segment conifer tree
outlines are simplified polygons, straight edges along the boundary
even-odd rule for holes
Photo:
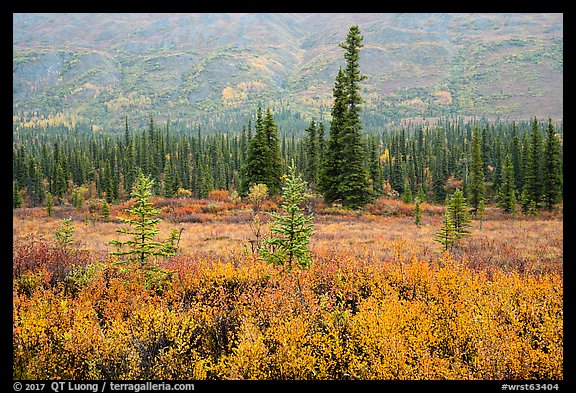
[[[454,246],[456,237],[454,225],[452,219],[452,215],[450,210],[449,203],[446,204],[446,209],[441,228],[436,232],[436,237],[432,240],[439,242],[444,248],[444,252],[450,249]]]
[[[285,183],[282,189],[282,197],[283,201],[281,206],[283,214],[270,213],[273,221],[270,231],[271,236],[265,239],[262,246],[258,251],[262,259],[271,264],[284,267],[289,272],[295,267],[302,269],[308,269],[312,263],[311,254],[308,246],[310,238],[313,234],[313,215],[303,216],[303,210],[300,206],[306,197],[305,192],[306,182],[302,180],[301,175],[296,175],[296,170],[293,164],[288,170],[288,175],[285,179]]]
[[[346,61],[346,67],[344,71],[345,79],[345,96],[346,110],[343,125],[340,136],[342,147],[342,170],[340,177],[339,192],[343,200],[344,205],[351,208],[361,207],[370,201],[371,197],[368,186],[368,173],[364,165],[365,157],[364,146],[361,133],[362,127],[360,116],[362,99],[360,95],[360,82],[367,77],[360,73],[359,62],[359,51],[363,46],[362,42],[363,37],[358,26],[354,25],[349,30],[345,42],[339,45],[345,50],[344,57]]]
[[[351,27],[344,43],[339,44],[345,51],[346,69],[340,68],[336,80],[333,92],[334,100],[332,111],[332,120],[327,152],[321,179],[322,184],[321,188],[326,201],[331,202],[339,200],[346,206],[350,208],[357,208],[369,202],[371,196],[368,187],[368,172],[365,166],[365,154],[362,137],[360,133],[362,128],[360,115],[362,99],[360,95],[360,83],[365,77],[359,71],[359,53],[363,38],[357,25]]]
[[[561,201],[563,192],[562,187],[562,180],[561,151],[561,145],[558,136],[555,132],[551,119],[549,117],[544,147],[544,168],[543,201],[547,210],[551,211],[557,203]]]
[[[338,72],[333,90],[334,103],[332,107],[332,118],[330,126],[329,135],[320,176],[320,188],[326,201],[331,203],[342,199],[339,189],[339,181],[340,175],[343,169],[341,156],[342,148],[340,135],[343,127],[346,107],[344,88],[345,83],[343,71],[341,67]]]
[[[311,189],[314,190],[318,182],[319,158],[319,152],[317,135],[316,124],[314,120],[312,120],[308,128],[305,130],[307,134],[306,147],[306,160],[307,164],[306,171],[306,180]]]
[[[480,229],[482,229],[483,225],[484,218],[485,214],[485,200],[483,199],[481,199],[478,204],[478,207],[476,211],[475,215],[480,221]]]
[[[381,166],[377,149],[377,144],[375,136],[370,138],[369,149],[369,168],[370,176],[372,184],[372,188],[376,195],[382,195],[383,174]]]
[[[152,195],[153,181],[150,177],[140,174],[136,180],[132,193],[132,197],[135,198],[136,205],[126,211],[135,218],[128,218],[118,217],[122,222],[129,225],[133,229],[123,228],[116,231],[120,233],[132,236],[131,239],[124,241],[113,240],[109,243],[118,247],[118,251],[111,252],[112,255],[123,256],[128,256],[126,261],[135,262],[139,268],[147,270],[161,270],[156,267],[154,262],[150,262],[151,257],[166,256],[173,255],[171,245],[166,242],[159,242],[154,240],[159,231],[156,227],[160,220],[154,217],[158,215],[159,211],[155,209],[149,199]],[[120,250],[125,246],[129,246],[127,250]]]
[[[513,167],[514,177],[514,183],[516,190],[522,190],[523,186],[522,156],[520,141],[517,130],[516,123],[514,120],[512,124],[510,153],[512,163]]]
[[[21,208],[23,205],[23,201],[19,184],[17,180],[14,180],[13,185],[13,208]]]
[[[498,197],[498,206],[502,208],[506,213],[510,213],[516,210],[516,194],[514,182],[513,164],[510,155],[507,155],[505,160],[502,178],[502,183],[499,190]]]
[[[251,184],[263,183],[267,185],[271,195],[277,194],[280,189],[281,164],[280,145],[277,128],[270,109],[268,109],[265,118],[263,118],[261,107],[258,107],[255,129],[255,134],[251,139],[248,149],[246,162],[243,167],[243,174],[241,186],[241,190],[243,195],[247,194]]]
[[[110,218],[110,211],[108,203],[106,200],[104,200],[101,205],[101,217],[106,220]]]
[[[58,229],[55,233],[55,235],[58,245],[63,248],[68,248],[74,241],[73,237],[73,233],[75,229],[71,221],[71,217],[64,219]]]
[[[450,212],[452,224],[454,229],[454,244],[457,245],[457,241],[461,239],[462,237],[471,234],[469,229],[471,220],[468,210],[467,204],[462,192],[460,189],[456,189],[449,202],[449,207],[446,209]]]
[[[417,197],[415,201],[414,216],[414,220],[417,227],[420,228],[421,226],[422,221],[422,217],[421,200],[418,198]]]
[[[484,165],[482,158],[481,142],[478,127],[476,125],[472,138],[471,154],[472,158],[470,178],[469,194],[469,203],[475,212],[477,210],[479,202],[484,198],[485,192],[485,186]]]
[[[53,215],[53,207],[54,207],[52,195],[49,191],[46,195],[46,211],[49,217]]]
[[[267,184],[269,188],[270,195],[277,195],[281,190],[281,185],[282,167],[280,143],[278,135],[278,129],[270,108],[267,108],[266,115],[264,122],[264,126],[269,155],[267,158],[267,168],[268,172],[267,175],[268,179]]]
[[[535,116],[532,125],[532,130],[530,134],[530,145],[529,156],[526,162],[523,193],[523,199],[522,204],[525,209],[530,210],[535,207],[537,210],[542,199],[543,184],[542,161],[542,137],[539,128],[537,119]]]

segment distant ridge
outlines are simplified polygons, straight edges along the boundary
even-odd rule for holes
[[[351,25],[358,24],[364,37],[360,63],[362,72],[368,77],[364,82],[365,111],[386,119],[433,117],[451,114],[522,119],[533,116],[563,119],[563,14],[557,14],[255,14],[13,14],[13,113],[71,113],[104,125],[115,122],[127,114],[134,120],[145,122],[151,114],[163,118],[180,119],[236,113],[251,113],[259,104],[286,109],[311,117],[329,113],[334,79],[339,66],[343,65],[342,50],[338,46]]]

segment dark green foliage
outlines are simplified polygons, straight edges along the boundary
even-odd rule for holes
[[[369,178],[365,165],[365,157],[364,144],[360,133],[362,128],[360,114],[362,101],[359,82],[366,78],[359,71],[359,51],[362,46],[363,38],[357,25],[351,27],[344,43],[340,44],[341,48],[345,49],[346,68],[338,72],[333,93],[334,99],[330,138],[322,179],[322,190],[325,198],[328,202],[341,201],[346,207],[353,208],[361,207],[370,201]]]
[[[522,208],[524,212],[532,211],[538,208],[542,199],[543,191],[543,178],[544,174],[542,169],[543,165],[542,156],[542,138],[536,117],[535,116],[532,125],[532,131],[529,137],[529,149],[525,159],[525,169],[524,184],[522,196]]]
[[[157,225],[160,219],[154,217],[159,213],[148,200],[152,196],[153,181],[150,177],[140,174],[135,183],[132,193],[132,197],[135,198],[136,205],[126,211],[135,218],[126,218],[118,217],[122,222],[129,225],[133,229],[123,228],[116,231],[120,233],[132,236],[130,240],[123,241],[113,240],[109,243],[118,247],[118,251],[109,253],[118,256],[127,256],[127,261],[138,263],[138,267],[142,269],[149,269],[158,270],[150,259],[153,257],[173,255],[173,244],[168,242],[159,242],[154,240],[158,232]],[[128,246],[128,250],[121,250],[124,246]]]
[[[127,200],[138,173],[149,174],[155,181],[155,193],[165,196],[185,195],[195,198],[207,197],[212,189],[236,189],[243,195],[247,195],[250,182],[272,184],[264,173],[254,181],[245,170],[252,166],[256,178],[259,170],[270,166],[263,157],[273,157],[266,152],[248,160],[248,150],[256,137],[250,118],[247,125],[240,123],[231,123],[229,128],[203,130],[199,127],[193,131],[184,123],[165,123],[147,122],[141,130],[130,131],[122,118],[121,128],[94,133],[86,124],[79,123],[75,129],[64,126],[22,127],[14,131],[13,158],[13,176],[23,198],[23,207],[45,207],[46,191],[57,191],[63,196],[53,200],[54,204],[68,201],[81,208],[80,187],[85,197],[106,199],[109,205]],[[523,211],[551,208],[561,202],[562,194],[558,195],[558,184],[562,185],[562,152],[557,143],[562,143],[562,122],[554,123],[554,140],[547,136],[540,151],[542,194],[540,203],[536,204],[526,183],[531,183],[533,121],[511,122],[446,119],[433,126],[413,125],[398,127],[390,125],[361,137],[364,172],[367,178],[365,193],[371,195],[386,191],[386,197],[402,196],[408,184],[413,195],[419,194],[419,199],[443,204],[447,189],[460,186],[471,206],[474,193],[474,172],[483,177],[485,167],[490,176],[484,179],[484,203],[497,203],[499,190],[492,182],[504,182],[504,158],[509,154],[512,161],[517,202],[523,204]],[[322,122],[315,122],[318,150],[319,176],[316,190],[324,194],[326,202],[343,202],[344,147],[339,133],[343,128],[346,109],[345,74],[343,69],[335,85],[336,97],[329,133],[324,140]],[[301,128],[277,129],[280,161],[274,168],[282,170],[284,163],[294,160],[297,169],[308,180],[309,168],[313,168],[315,148],[306,129],[311,123],[309,119]],[[264,133],[267,114],[261,112],[258,128]],[[480,146],[479,156],[475,154],[475,145],[483,134],[488,141]],[[399,192],[388,195],[388,183]],[[277,117],[287,118],[286,110],[280,109]],[[161,166],[154,175],[150,171],[157,162]],[[17,196],[13,189],[13,203],[18,203]],[[557,145],[551,150],[548,141],[552,141]],[[262,143],[263,149],[269,149],[268,143]],[[476,141],[474,134],[477,127],[479,134]],[[482,151],[482,146],[492,151],[487,153]],[[482,162],[483,155],[492,161]],[[387,187],[379,191],[381,183]]]
[[[68,248],[74,241],[73,237],[73,233],[75,230],[74,226],[72,225],[71,218],[63,219],[62,223],[58,229],[55,233],[55,235],[58,245],[63,248]]]
[[[470,234],[470,230],[469,230],[471,219],[468,212],[466,201],[461,190],[457,189],[451,197],[446,199],[446,205],[445,216],[442,222],[442,226],[436,234],[434,240],[440,243],[444,246],[444,250],[447,250],[457,246],[458,242],[462,237]]]
[[[499,190],[498,199],[498,206],[502,208],[506,213],[510,213],[515,212],[517,203],[516,196],[516,192],[514,182],[514,176],[512,160],[508,154],[504,166],[502,183]]]
[[[261,183],[267,185],[271,195],[277,194],[280,190],[280,179],[282,170],[280,152],[280,145],[277,127],[270,109],[267,110],[266,117],[263,118],[260,106],[258,109],[255,128],[255,135],[251,138],[247,154],[247,159],[243,169],[243,175],[241,189],[243,195],[247,195],[250,184],[256,184]]]
[[[454,231],[455,245],[457,241],[463,237],[471,233],[469,229],[471,220],[468,210],[467,204],[462,192],[460,189],[456,189],[454,193],[450,199],[449,204],[447,207],[451,216],[451,220],[453,225]]]
[[[343,170],[342,161],[342,141],[340,136],[343,126],[346,107],[344,92],[344,75],[341,68],[338,73],[333,91],[334,101],[332,108],[332,119],[330,127],[328,143],[327,143],[320,179],[320,188],[326,201],[330,203],[343,199],[339,189],[340,180],[340,176]]]
[[[21,208],[23,205],[23,199],[21,194],[21,190],[17,180],[16,179],[13,183],[13,208]]]
[[[297,175],[293,165],[288,170],[288,175],[285,179],[285,183],[282,189],[282,214],[270,213],[273,220],[270,230],[271,236],[265,239],[262,246],[258,249],[260,257],[268,263],[283,267],[289,272],[295,267],[299,269],[308,269],[312,262],[311,255],[308,244],[313,233],[312,215],[304,216],[303,210],[300,206],[306,197],[305,192],[306,182],[302,180],[301,175]]]
[[[438,242],[443,246],[444,252],[450,249],[454,246],[456,237],[455,234],[455,230],[449,206],[446,206],[446,211],[443,219],[441,228],[436,232],[436,236],[433,240]]]
[[[469,202],[474,211],[477,210],[479,202],[485,197],[485,186],[484,163],[482,159],[481,141],[478,127],[475,127],[472,140],[470,184],[469,189]]]
[[[105,219],[109,219],[110,217],[110,211],[108,203],[104,200],[102,203],[101,208],[101,217]]]
[[[547,210],[551,210],[561,201],[563,192],[562,187],[562,175],[561,152],[561,147],[560,140],[554,129],[551,118],[549,119],[544,146],[544,171],[543,194],[542,198]]]
[[[382,191],[383,181],[383,171],[380,162],[377,147],[377,143],[376,139],[373,135],[369,140],[369,172],[371,181],[372,189],[376,195],[381,195],[383,190]]]
[[[421,201],[419,198],[416,198],[415,202],[414,215],[414,221],[417,227],[420,228],[422,223],[422,218]]]
[[[483,199],[479,201],[478,207],[475,213],[475,217],[479,219],[480,221],[480,229],[482,229],[483,225],[484,218],[485,214],[485,204],[484,199]]]
[[[52,216],[53,214],[53,209],[54,207],[52,194],[48,192],[46,195],[46,206],[45,206],[48,216]]]

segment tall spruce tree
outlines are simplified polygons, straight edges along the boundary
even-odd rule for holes
[[[334,98],[330,138],[323,177],[323,191],[325,199],[329,202],[340,200],[346,206],[350,208],[357,208],[369,202],[371,197],[369,187],[368,171],[365,166],[365,153],[364,144],[361,133],[362,127],[360,116],[362,99],[360,95],[360,82],[367,77],[360,73],[359,64],[359,50],[363,47],[362,43],[363,37],[358,26],[354,25],[349,30],[345,42],[341,43],[340,47],[345,50],[344,57],[346,61],[346,66],[344,70],[340,69],[337,76],[333,92]]]
[[[542,199],[543,184],[542,161],[542,137],[539,128],[538,122],[536,116],[534,118],[530,135],[530,152],[529,159],[526,163],[526,167],[524,185],[523,204],[530,206],[538,207]]]
[[[266,115],[264,122],[264,126],[269,155],[267,158],[267,167],[268,171],[267,176],[268,179],[267,184],[269,188],[270,195],[277,195],[281,190],[282,163],[281,158],[280,140],[278,134],[278,129],[270,108],[267,108]]]
[[[482,159],[482,153],[480,136],[478,127],[476,126],[473,133],[471,150],[471,167],[469,191],[469,201],[474,212],[477,210],[479,202],[484,198],[485,192],[485,188],[484,163]]]
[[[277,194],[280,190],[281,175],[282,171],[280,143],[277,126],[270,109],[268,107],[265,119],[262,114],[262,109],[258,107],[255,129],[255,134],[250,140],[247,154],[247,158],[243,168],[241,191],[243,195],[247,195],[250,185],[255,184],[262,183],[267,185],[271,196]]]
[[[312,120],[308,128],[305,130],[307,134],[306,143],[306,160],[307,164],[306,169],[306,180],[311,189],[314,191],[318,182],[319,158],[319,148],[318,144],[316,124],[314,120]]]
[[[498,206],[502,208],[506,213],[510,213],[515,211],[517,202],[516,197],[516,193],[514,181],[514,169],[511,157],[507,155],[504,165],[502,178],[502,182],[499,190],[498,197]]]
[[[352,208],[361,207],[370,201],[371,197],[368,185],[368,174],[365,164],[365,151],[361,132],[362,126],[360,116],[362,99],[360,95],[360,82],[367,77],[360,73],[359,62],[359,51],[363,46],[362,42],[363,37],[358,26],[354,25],[349,30],[345,42],[339,45],[345,50],[344,57],[346,61],[346,67],[344,71],[345,78],[346,110],[344,120],[344,126],[340,135],[342,147],[342,166],[343,170],[340,176],[339,192],[342,197],[345,206]]]
[[[546,208],[549,211],[553,210],[554,206],[562,200],[562,177],[561,154],[561,146],[559,138],[555,131],[551,120],[549,117],[544,147],[544,175],[543,194],[542,198]]]
[[[341,172],[343,171],[341,154],[342,150],[340,134],[344,125],[344,121],[346,109],[346,105],[344,89],[345,80],[342,68],[340,67],[333,90],[334,103],[332,107],[332,118],[329,133],[329,137],[324,155],[324,159],[320,177],[320,188],[326,201],[330,203],[341,200],[342,197],[339,191],[339,180]]]

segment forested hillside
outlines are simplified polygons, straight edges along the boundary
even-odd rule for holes
[[[454,115],[527,120],[531,117],[563,119],[563,14],[306,14],[239,14],[13,14],[13,113],[30,119],[36,114],[47,116],[60,114],[121,131],[125,114],[129,113],[134,126],[145,126],[151,114],[160,122],[169,120],[220,128],[245,121],[256,112],[258,106],[270,106],[276,114],[283,112],[302,117],[305,121],[330,115],[333,81],[342,62],[338,45],[348,26],[359,23],[365,36],[361,68],[367,78],[363,83],[362,95],[366,102],[363,114],[365,126],[369,128],[406,118],[425,118]]]

